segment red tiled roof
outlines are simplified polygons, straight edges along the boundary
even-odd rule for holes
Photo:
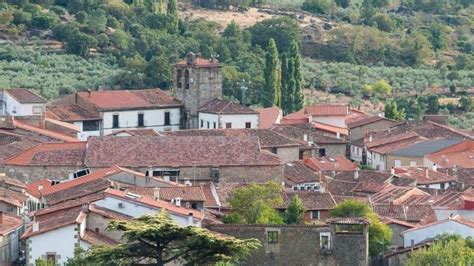
[[[332,193],[326,192],[324,193],[312,191],[298,191],[294,192],[283,192],[284,203],[284,207],[288,206],[295,195],[298,195],[300,199],[301,199],[306,210],[330,210],[336,208],[336,203],[334,199],[331,194]]]
[[[33,132],[42,135],[62,141],[67,142],[77,142],[80,141],[76,138],[57,132],[42,128],[36,127],[21,121],[17,120],[14,121],[16,127],[25,130]]]
[[[120,220],[124,221],[133,219],[133,217],[119,212],[114,211],[110,209],[98,206],[94,203],[93,203],[89,205],[89,212],[97,214],[103,217],[115,220]]]
[[[5,165],[19,165],[23,166],[36,165],[70,166],[82,166],[84,161],[86,142],[73,142],[69,143],[42,143],[21,153],[16,156],[9,159],[4,162]]]
[[[295,185],[299,183],[310,182],[320,182],[320,175],[307,166],[303,161],[296,161],[294,162],[290,162],[285,164],[284,173],[285,183],[289,185]]]
[[[309,115],[305,114],[304,110],[301,110],[284,116],[281,122],[283,124],[302,123],[308,123],[308,116]]]
[[[201,166],[241,166],[282,165],[281,160],[276,156],[268,152],[262,151],[259,146],[257,137],[246,137],[200,136],[184,137],[170,136],[162,137],[142,136],[124,137],[109,136],[105,137],[90,137],[88,140],[88,145],[85,164],[90,167],[105,167],[119,164],[126,167],[142,167],[159,166],[161,167],[190,166],[196,165]]]
[[[315,128],[325,131],[331,132],[334,133],[338,133],[342,135],[348,135],[348,130],[347,128],[343,128],[331,125],[318,122],[312,122],[312,126]]]
[[[304,162],[307,166],[316,171],[354,171],[357,167],[357,165],[349,160],[344,156],[340,155],[340,156],[331,157],[309,158],[304,160]]]
[[[214,67],[221,67],[222,65],[216,60],[211,60],[198,57],[196,57],[196,60],[194,65],[191,66],[196,67],[205,67],[209,68]],[[174,65],[182,67],[188,66],[187,61],[185,60],[181,60]]]
[[[9,89],[5,92],[14,98],[20,103],[46,103],[46,100],[34,92],[30,90],[21,88],[18,88],[14,89]]]
[[[78,92],[79,97],[83,100],[92,104],[100,111],[124,110],[137,109],[147,109],[163,107],[178,107],[182,106],[181,102],[170,96],[165,92],[159,89],[150,89],[146,90],[120,90],[102,91]]]
[[[9,177],[4,174],[0,174],[0,183],[4,183],[8,185],[11,187],[26,188],[26,184],[19,180],[14,178]]]
[[[153,198],[146,196],[141,196],[137,198],[132,198],[127,196],[127,192],[117,190],[109,188],[105,192],[105,194],[113,197],[117,197],[123,199],[146,205],[160,209],[162,208],[167,211],[181,215],[187,216],[192,213],[195,218],[199,219],[203,219],[203,214],[198,210],[181,207],[175,205],[162,200],[154,200]]]
[[[44,120],[47,125],[49,124],[53,124],[54,126],[58,126],[64,128],[75,131],[76,132],[81,132],[81,130],[78,126],[68,122],[64,122],[56,119],[46,117]]]
[[[46,116],[50,118],[68,122],[82,121],[95,120],[99,120],[101,119],[100,115],[97,111],[84,108],[76,104],[72,104],[68,105],[55,105],[47,106]]]
[[[177,187],[159,188],[159,195],[161,200],[170,201],[178,197],[182,199],[182,201],[202,201],[202,202],[206,201],[206,198],[201,187],[202,186],[179,186],[181,187]]]
[[[362,126],[380,121],[385,120],[393,122],[392,120],[385,118],[377,116],[367,116],[361,118],[348,121],[346,121],[348,128],[352,129],[357,127]]]
[[[109,135],[119,136],[120,134],[124,134],[130,136],[158,136],[159,134],[153,129],[148,129],[144,128],[146,129],[128,129],[115,131]]]
[[[371,141],[370,142],[370,137],[365,137],[364,141],[369,149],[375,147],[381,146],[389,143],[396,142],[407,139],[411,139],[420,136],[414,132],[405,132],[407,133],[398,134],[394,134],[390,136],[381,136],[380,138],[374,137],[375,138]]]
[[[23,225],[23,221],[21,217],[15,215],[9,214],[2,212],[4,213],[0,213],[1,218],[0,227],[0,235],[4,236],[8,235],[11,232],[18,229]]]
[[[33,236],[41,234],[64,227],[70,225],[80,223],[81,221],[82,206],[75,206],[73,207],[61,208],[53,210],[48,212],[44,211],[43,213],[37,212],[36,216],[33,218],[33,222],[28,226],[25,232],[20,239],[26,239]],[[39,231],[33,231],[32,225],[34,221],[38,222],[39,226]]]
[[[338,172],[333,178],[329,175],[325,175],[324,177],[327,181],[327,190],[331,192],[334,197],[337,195],[352,196],[358,195],[363,196],[377,192],[376,189],[380,189],[385,187],[390,179],[392,174],[383,172],[366,170],[357,170],[358,176],[357,176],[355,171],[344,171]]]
[[[347,105],[341,105],[321,104],[317,104],[319,105],[307,106],[304,111],[306,115],[307,114],[308,114],[312,116],[344,116],[348,115],[349,111],[349,109]]]
[[[416,180],[417,184],[420,185],[436,184],[438,183],[453,182],[457,180],[456,177],[449,175],[450,174],[431,170],[426,167],[398,167],[394,169],[397,176],[406,177]]]
[[[271,128],[275,124],[279,123],[282,115],[282,112],[280,108],[276,106],[273,107],[257,109],[256,110],[259,114],[259,128],[264,129]]]
[[[464,141],[441,150],[431,154],[425,156],[425,158],[435,163],[442,168],[451,168],[455,166],[465,168],[474,168],[474,141],[470,140],[464,140]]]
[[[258,112],[246,106],[226,100],[218,99],[217,98],[208,102],[199,108],[198,112],[217,114],[227,115],[234,114],[258,114]]]
[[[416,195],[430,195],[417,188],[413,187],[404,187],[389,185],[385,187],[385,188],[371,196],[370,197],[371,202],[380,204],[384,203],[387,204],[392,202],[395,204],[401,204],[405,200],[411,196]]]
[[[204,207],[207,208],[213,208],[220,207],[220,203],[218,197],[217,192],[212,182],[209,184],[205,184],[201,185],[202,190],[205,196],[206,200],[204,203]]]

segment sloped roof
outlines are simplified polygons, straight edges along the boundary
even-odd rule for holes
[[[81,240],[88,243],[92,245],[106,245],[111,246],[120,243],[112,239],[101,234],[99,234],[91,230],[87,229],[86,229],[81,237]]]
[[[95,120],[101,120],[100,114],[96,110],[88,109],[84,108],[79,105],[75,104],[71,104],[69,105],[55,105],[47,106],[46,116],[50,118],[68,122],[82,121]]]
[[[23,221],[21,217],[3,212],[3,213],[0,214],[2,217],[2,221],[0,224],[0,235],[5,236],[9,234],[11,232],[18,229],[23,225]]]
[[[310,158],[304,159],[304,163],[309,167],[315,171],[353,171],[357,168],[356,164],[352,162],[342,155],[338,156],[330,157]]]
[[[276,106],[273,107],[256,109],[256,110],[259,114],[259,128],[263,129],[267,129],[273,127],[274,124],[279,123],[282,116],[282,112],[280,108]]]
[[[26,166],[30,165],[57,166],[82,166],[84,161],[86,142],[72,142],[68,143],[43,143],[29,149],[21,153],[16,156],[4,161],[4,165],[17,165]]]
[[[140,167],[159,166],[163,167],[186,166],[242,166],[281,165],[282,163],[278,157],[260,149],[257,138],[243,137],[226,137],[220,136],[216,137],[198,136],[187,137],[169,136],[164,137],[140,136],[124,137],[109,136],[105,137],[90,137],[88,140],[88,146],[85,158],[85,165],[92,167],[106,167],[119,164],[125,167]]]
[[[442,183],[449,182],[453,182],[457,180],[454,176],[450,175],[447,173],[443,173],[438,171],[434,171],[426,167],[422,167],[418,166],[419,167],[399,167],[395,168],[396,175],[403,177],[406,177],[414,179],[418,185],[424,185]]]
[[[317,129],[329,132],[342,134],[343,135],[348,135],[348,131],[349,132],[347,128],[338,127],[336,126],[323,123],[319,122],[312,122],[312,126]]]
[[[349,111],[349,109],[347,105],[325,104],[318,104],[316,105],[308,106],[304,108],[304,113],[307,114],[314,116],[344,116],[348,115]]]
[[[34,92],[30,90],[22,88],[17,88],[13,89],[9,89],[5,92],[14,98],[20,103],[46,103],[46,100]]]
[[[161,200],[170,201],[176,198],[180,198],[184,201],[202,201],[202,202],[206,201],[206,198],[202,189],[201,186],[179,186],[181,187],[176,187],[160,188],[159,191],[159,195]]]
[[[218,99],[217,98],[208,102],[199,108],[198,112],[217,114],[225,115],[238,114],[258,114],[258,112],[246,106],[226,100]]]
[[[434,140],[429,140],[418,143],[399,150],[394,151],[389,153],[391,155],[399,156],[416,157],[423,156],[427,154],[433,153],[440,150],[458,143],[462,141],[458,139],[436,139]]]
[[[15,127],[25,130],[29,131],[42,135],[58,140],[68,142],[75,142],[79,141],[78,139],[58,132],[49,130],[47,129],[36,127],[24,122],[18,120],[14,120]]]
[[[455,166],[466,168],[474,168],[474,141],[470,140],[465,140],[456,144],[437,151],[437,152],[426,155],[425,158],[435,163],[442,168],[451,168]]]
[[[292,185],[305,182],[319,182],[320,180],[320,175],[316,173],[312,169],[305,165],[303,161],[296,161],[292,162],[289,162],[285,164],[284,173],[285,183]]]
[[[457,223],[465,225],[474,229],[474,222],[472,221],[470,221],[462,217],[463,216],[456,215],[456,216],[448,218],[448,219],[437,221],[420,226],[415,228],[409,229],[400,233],[402,235],[406,234],[407,233],[434,226],[440,224],[450,222],[457,222]]]
[[[195,60],[195,64],[191,65],[188,64],[186,60],[182,60],[176,63],[175,65],[177,66],[184,67],[189,66],[196,67],[201,68],[199,67],[206,68],[219,67],[223,66],[216,60],[208,59],[206,59],[199,57],[196,56]]]
[[[307,135],[309,140],[317,144],[345,144],[349,141],[342,139],[338,139],[334,137],[325,136],[316,132],[316,131],[310,124],[306,123],[307,124],[296,124],[274,125],[271,130],[279,133],[285,136],[296,140],[300,140],[300,141],[304,140],[304,135]]]

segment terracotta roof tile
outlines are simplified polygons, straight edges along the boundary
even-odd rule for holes
[[[205,67],[209,68],[214,67],[219,67],[223,66],[216,60],[204,59],[205,58],[196,57],[196,59],[195,64],[191,65],[194,67]],[[186,66],[189,66],[186,60],[181,60],[174,65],[184,67]]]
[[[155,166],[166,167],[199,165],[200,166],[230,166],[245,165],[249,166],[266,165],[280,165],[282,164],[279,158],[267,152],[260,150],[257,138],[243,137],[209,137],[203,136],[181,137],[174,136],[158,137],[142,136],[124,137],[108,136],[106,137],[90,137],[88,140],[88,146],[85,163],[88,167],[106,167],[118,164],[131,168],[136,167],[144,167]]]
[[[455,166],[463,168],[474,168],[474,141],[470,140],[464,140],[464,141],[433,153],[425,156],[425,158],[437,164],[441,168],[451,168]]]
[[[89,211],[93,213],[97,214],[106,218],[107,218],[115,220],[120,220],[124,221],[133,219],[133,217],[119,212],[114,211],[110,209],[98,206],[94,203],[93,203],[89,205]]]
[[[371,202],[375,204],[387,204],[391,202],[395,204],[401,203],[405,200],[411,196],[416,195],[429,195],[428,193],[424,192],[417,188],[413,187],[401,187],[397,186],[389,185],[382,190],[370,196]]]
[[[221,203],[221,207],[226,208],[230,208],[230,204],[229,201],[232,197],[235,190],[242,187],[248,186],[250,184],[242,183],[226,183],[224,184],[219,184],[219,185],[216,189],[220,203]]]
[[[456,177],[449,175],[449,174],[431,170],[426,167],[398,167],[394,169],[397,176],[411,178],[415,180],[418,185],[424,185],[442,183],[450,182],[454,182],[457,180]]]
[[[179,187],[160,188],[159,191],[159,195],[161,200],[170,201],[176,198],[181,198],[183,202],[184,201],[202,201],[202,202],[206,201],[206,198],[201,187],[199,186],[181,186]]]
[[[279,133],[289,138],[296,139],[294,140],[304,141],[304,135],[308,135],[308,140],[319,145],[320,144],[345,144],[349,142],[343,139],[339,139],[322,135],[315,130],[310,124],[306,123],[306,124],[281,125],[276,125],[271,128],[271,130]]]
[[[131,129],[119,130],[114,132],[108,135],[118,136],[122,135],[123,136],[156,136],[160,135],[153,129],[148,129],[144,128],[146,129]]]
[[[21,121],[17,120],[14,121],[16,127],[24,130],[31,131],[38,134],[62,141],[69,142],[77,142],[80,141],[76,138],[57,132],[42,128],[36,127]]]
[[[68,122],[82,121],[95,120],[100,120],[101,118],[99,112],[92,110],[84,108],[76,104],[72,104],[68,105],[55,105],[47,106],[46,116],[50,118]]]
[[[17,141],[3,145],[0,145],[0,161],[6,160],[20,154],[25,151],[38,145],[39,145],[39,142],[30,140],[20,140],[22,141]]]
[[[304,163],[309,167],[315,171],[353,171],[357,168],[356,164],[352,162],[343,156],[339,156],[331,157],[309,158],[304,160]]]
[[[13,89],[9,89],[5,92],[14,98],[20,103],[46,103],[46,100],[34,92],[30,90],[21,88],[17,88]]]
[[[336,203],[334,199],[331,194],[332,193],[326,192],[324,193],[312,191],[299,191],[295,192],[287,192],[283,193],[284,195],[284,206],[287,207],[295,195],[298,195],[300,199],[301,199],[306,210],[330,210],[336,208]]]
[[[64,227],[70,225],[78,223],[78,219],[82,211],[82,206],[76,206],[69,208],[64,208],[58,209],[54,211],[48,212],[44,212],[41,216],[39,212],[33,219],[33,222],[29,224],[24,234],[20,238],[25,239],[33,236],[41,234]],[[35,220],[39,225],[39,231],[33,231],[32,224]]]
[[[5,236],[9,234],[11,232],[18,229],[23,226],[23,221],[21,217],[15,215],[4,213],[0,213],[1,220],[0,225],[0,235]]]
[[[307,166],[305,165],[303,161],[296,161],[294,162],[290,162],[285,164],[284,173],[285,183],[291,185],[295,185],[299,183],[308,182],[320,182],[320,175]]]
[[[312,126],[317,129],[325,131],[334,133],[338,133],[342,135],[348,135],[348,129],[331,125],[318,122],[312,122]]]
[[[347,196],[351,196],[372,194],[376,192],[375,190],[379,188],[384,188],[387,184],[391,177],[391,174],[382,172],[366,170],[357,170],[358,175],[355,174],[355,171],[343,171],[339,172],[333,177],[326,175],[325,178],[327,181],[327,190],[331,192],[334,197],[337,195]]]
[[[259,128],[264,129],[271,128],[275,124],[279,124],[280,121],[282,116],[282,112],[281,109],[275,106],[275,107],[264,108],[256,109],[256,110],[259,114]]]
[[[216,189],[212,182],[209,184],[205,184],[201,185],[202,190],[205,196],[206,200],[204,203],[204,207],[207,208],[216,208],[220,207],[221,204],[220,204]]]
[[[111,246],[120,243],[112,239],[88,229],[86,229],[81,237],[80,237],[82,241],[86,242],[92,245],[102,245]]]
[[[82,166],[84,161],[86,142],[72,142],[70,143],[42,143],[21,153],[16,156],[9,159],[4,162],[5,165],[40,165],[47,166],[45,165],[60,166]]]
[[[304,110],[305,114],[308,114],[314,116],[344,116],[348,115],[349,111],[349,109],[347,105],[341,105],[321,104],[317,104],[319,105],[307,106]]]
[[[232,114],[258,114],[258,112],[246,106],[226,100],[218,99],[213,99],[205,104],[199,108],[198,112],[217,114],[227,115]]]

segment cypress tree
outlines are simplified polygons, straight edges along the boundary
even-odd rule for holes
[[[287,53],[283,53],[281,61],[281,107],[285,115],[288,114],[289,107],[290,101],[289,103],[288,86],[289,75],[288,64],[288,57]]]
[[[178,5],[177,0],[169,0],[167,10],[167,15],[171,17],[172,19],[172,27],[173,33],[177,33],[178,31],[179,20],[178,13]]]
[[[292,73],[295,84],[293,91],[292,98],[292,111],[298,111],[302,109],[304,105],[303,84],[303,80],[301,70],[301,57],[298,44],[296,41],[292,41],[290,48],[290,55],[293,65],[293,73]]]
[[[269,107],[279,104],[279,99],[277,98],[281,95],[280,86],[280,77],[277,76],[280,74],[279,67],[279,57],[276,45],[274,40],[270,38],[269,44],[267,48],[264,73],[265,78],[265,82],[263,90],[263,94],[261,98],[261,104],[265,107]]]
[[[294,103],[294,99],[296,84],[294,77],[295,67],[293,58],[289,58],[288,61],[288,66],[287,87],[287,113],[291,113],[298,110],[295,109]]]

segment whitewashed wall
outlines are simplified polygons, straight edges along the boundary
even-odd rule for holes
[[[461,224],[455,221],[450,220],[446,222],[434,225],[416,230],[403,233],[404,247],[410,247],[413,239],[414,245],[422,242],[427,239],[436,237],[437,235],[445,233],[456,234],[460,235],[465,238],[471,236],[469,237],[474,237],[474,228]]]
[[[13,116],[23,116],[36,115],[40,115],[44,112],[45,104],[22,104],[18,102],[18,101],[6,93],[5,94],[6,110],[8,114],[9,114]],[[41,109],[40,112],[33,112],[34,109]],[[15,110],[16,112],[13,111]]]
[[[94,131],[83,131],[83,121],[79,121],[72,123],[79,128],[80,132],[77,133],[77,138],[82,141],[88,140],[87,139],[88,137],[93,136],[100,136],[100,130]]]
[[[344,128],[346,127],[345,118],[345,116],[312,116],[312,121],[326,124]]]
[[[66,262],[68,257],[74,257],[74,244],[78,243],[78,239],[74,237],[76,233],[73,229],[77,227],[77,224],[74,224],[41,234],[34,236],[27,239],[32,242],[28,245],[31,249],[30,253],[32,260],[28,262],[33,264],[35,260],[48,252],[55,252],[56,254],[61,256],[57,263],[62,264]]]
[[[255,129],[259,127],[259,115],[258,113],[256,114],[249,114],[229,115],[220,115],[220,122],[221,128],[225,128],[227,122],[228,123],[232,123],[232,128],[245,128],[245,123],[247,122],[251,122],[251,128]]]
[[[224,125],[221,127],[220,127],[219,122],[219,116],[216,114],[205,113],[199,112],[198,117],[198,125],[200,129],[208,129],[207,124],[209,121],[209,128],[212,129],[214,128],[214,123],[216,124],[216,128],[220,128],[225,127],[225,125]],[[201,125],[201,119],[203,121],[202,128]]]

